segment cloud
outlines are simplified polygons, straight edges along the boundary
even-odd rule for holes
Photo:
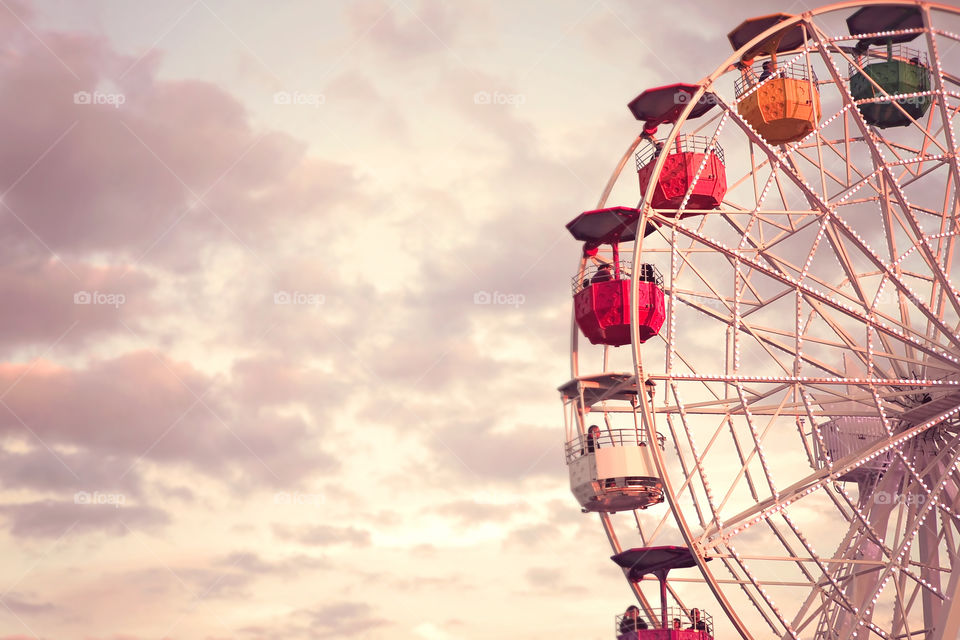
[[[304,570],[323,568],[328,566],[324,560],[300,554],[293,555],[276,559],[266,559],[255,552],[245,551],[235,551],[220,559],[215,563],[221,567],[226,567],[239,570],[245,573],[263,575],[269,574],[288,575],[296,574]]]
[[[534,524],[519,527],[512,531],[508,537],[507,544],[518,544],[525,547],[534,548],[543,543],[553,538],[556,533],[555,527],[545,524]]]
[[[101,454],[85,450],[55,453],[39,446],[25,452],[13,452],[0,447],[0,485],[9,489],[30,489],[35,491],[52,493],[72,498],[75,493],[80,491],[121,493],[130,497],[139,497],[142,492],[141,477],[136,473],[127,473],[131,463],[129,458]]]
[[[74,262],[67,264],[43,257],[9,255],[0,260],[0,299],[4,300],[5,311],[0,317],[0,347],[21,347],[28,344],[38,344],[44,348],[56,345],[83,345],[93,338],[112,332],[123,331],[125,325],[137,330],[144,316],[156,311],[148,297],[154,285],[153,279],[144,273],[119,266],[96,266]]]
[[[235,394],[238,401],[250,406],[282,405],[292,403],[311,404],[318,390],[322,389],[329,393],[346,390],[346,385],[339,381],[335,376],[304,365],[285,357],[265,355],[255,358],[240,359],[233,364],[232,373]]]
[[[85,504],[65,501],[45,500],[41,501],[0,506],[0,515],[5,521],[11,534],[18,537],[45,538],[58,538],[62,536],[96,532],[122,537],[131,530],[140,529],[151,531],[169,523],[170,519],[166,513],[156,508],[141,506],[116,506],[109,504]]]
[[[7,252],[22,246],[74,255],[110,250],[131,259],[177,267],[196,266],[204,247],[223,242],[245,246],[264,243],[280,217],[296,219],[308,210],[321,211],[350,194],[357,184],[348,165],[305,156],[305,145],[280,132],[254,129],[243,104],[215,84],[193,80],[159,80],[154,63],[130,66],[133,60],[111,51],[103,38],[47,33],[42,42],[29,38],[13,44],[18,55],[0,56],[0,117],[7,142],[0,151],[0,186],[4,192],[0,231]]]
[[[377,628],[387,625],[387,620],[375,615],[369,604],[357,602],[341,601],[328,604],[319,605],[315,607],[296,611],[290,618],[298,621],[303,619],[306,624],[301,628],[310,630],[315,638],[351,637],[358,636]]]
[[[290,525],[274,524],[272,528],[274,535],[283,540],[290,540],[301,544],[315,546],[327,546],[341,544],[348,544],[359,547],[370,546],[371,536],[369,532],[355,527],[338,527],[326,525],[320,525],[301,527]]]
[[[172,361],[153,353],[142,351],[102,360],[94,360],[84,369],[71,369],[43,362],[32,365],[0,365],[0,388],[9,388],[0,411],[0,434],[23,437],[25,426],[48,447],[71,446],[126,460],[130,469],[142,459],[159,462],[186,462],[197,471],[215,476],[227,473],[242,483],[256,479],[272,484],[292,481],[309,473],[334,469],[336,460],[321,450],[304,446],[311,439],[307,425],[299,418],[240,411],[230,402],[225,381],[206,376],[188,363]],[[123,466],[114,462],[115,470]]]
[[[379,0],[364,0],[348,5],[345,15],[354,37],[362,40],[380,54],[394,60],[400,59],[405,60],[444,52],[454,43],[459,29],[467,22],[462,11],[454,12],[445,3],[429,0],[400,5],[392,4]]]
[[[502,523],[510,520],[520,511],[530,507],[522,503],[502,504],[495,504],[483,503],[466,500],[459,500],[437,506],[434,510],[439,514],[455,517],[462,526],[476,525],[486,522]]]
[[[545,475],[561,478],[565,475],[561,454],[561,444],[556,430],[528,425],[518,425],[516,429],[508,431],[496,431],[488,424],[469,419],[461,419],[437,430],[429,439],[431,448],[439,458],[445,460],[448,468],[468,477],[488,478],[515,481],[530,477]]]
[[[389,626],[389,621],[374,614],[371,606],[361,602],[340,600],[313,606],[296,609],[276,621],[266,625],[248,625],[238,630],[241,636],[247,638],[265,639],[279,637],[308,640],[317,640],[325,638],[339,638],[366,637],[373,630]]]
[[[34,597],[30,595],[17,592],[9,592],[0,597],[0,603],[11,610],[14,614],[25,615],[40,614],[38,613],[48,614],[58,609],[53,603],[47,602],[36,602]]]
[[[576,585],[569,582],[564,578],[570,573],[566,570],[538,567],[532,567],[525,572],[525,577],[528,582],[535,590],[542,591],[554,591],[559,593],[572,594],[583,594],[589,591],[581,585]]]

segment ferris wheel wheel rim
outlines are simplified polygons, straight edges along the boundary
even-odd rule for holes
[[[889,4],[906,4],[898,0],[878,0],[874,2],[853,1],[831,4],[794,17],[767,30],[736,52],[722,65],[698,84],[698,91],[672,128],[665,145],[671,144],[684,126],[694,103],[710,88],[715,80],[730,71],[729,66],[738,59],[742,52],[776,31],[787,28],[811,17],[851,8]],[[675,496],[669,476],[666,472],[663,456],[658,450],[652,455],[665,484],[665,492],[671,509],[686,544],[693,550],[702,574],[727,616],[744,638],[753,638],[752,634],[737,617],[736,613],[716,581],[712,570],[706,566],[706,562],[683,515],[674,504]],[[643,214],[639,225],[645,225],[651,213],[650,203],[656,179],[662,169],[664,157],[660,157],[640,204]],[[632,342],[631,346],[638,383],[642,382],[644,375],[637,325],[633,317],[631,323]],[[916,2],[927,11],[937,10],[960,15],[960,8],[932,2]],[[646,425],[652,425],[652,408],[641,393],[642,417]],[[633,259],[635,264],[639,262],[643,249],[643,234],[638,233],[634,246]],[[638,275],[633,274],[631,286],[635,290]],[[927,25],[924,30],[929,33],[931,28]],[[636,310],[631,308],[631,315],[635,316]],[[615,181],[616,175],[610,181]]]

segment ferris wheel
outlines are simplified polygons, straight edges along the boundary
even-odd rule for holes
[[[614,554],[640,604],[639,621],[625,619],[637,637],[690,639],[701,637],[954,640],[960,637],[960,297],[960,131],[960,9],[936,3],[876,0],[835,4],[799,15],[779,14],[748,19],[728,34],[734,53],[703,81],[644,90],[628,107],[644,127],[617,165],[595,209],[581,213],[566,226],[584,247],[572,285],[571,379],[561,387],[571,488],[583,511],[598,514]]]

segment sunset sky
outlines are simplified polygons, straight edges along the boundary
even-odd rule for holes
[[[569,377],[570,279],[580,250],[562,225],[594,206],[611,170],[640,127],[625,105],[644,88],[705,77],[730,54],[726,33],[747,16],[810,8],[802,2],[477,1],[0,0],[0,346],[0,550],[0,639],[183,640],[350,638],[479,639],[612,638],[614,618],[632,599],[595,515],[582,514],[568,489],[558,386]]]

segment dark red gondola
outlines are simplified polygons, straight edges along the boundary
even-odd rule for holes
[[[635,548],[623,551],[611,557],[616,564],[627,571],[627,577],[632,582],[639,582],[647,575],[653,574],[660,582],[661,608],[659,619],[651,615],[642,616],[643,624],[627,634],[620,634],[621,638],[635,640],[712,640],[714,631],[712,617],[699,609],[685,609],[667,606],[667,578],[670,570],[694,567],[697,563],[691,550],[687,547],[673,546],[661,546],[657,547]],[[679,630],[670,623],[671,619],[679,619],[681,623]]]
[[[622,206],[584,212],[566,225],[575,238],[584,242],[586,251],[591,252],[603,243],[613,245],[613,263],[601,262],[589,266],[575,276],[573,286],[575,315],[578,326],[591,343],[618,346],[630,344],[630,266],[620,262],[618,243],[635,240],[640,211]],[[662,276],[652,264],[641,264],[635,300],[640,343],[657,335],[665,319],[663,284]]]
[[[637,153],[637,167],[641,193],[646,193],[657,158],[664,151],[668,154],[658,178],[650,203],[653,208],[667,210],[678,209],[689,191],[685,209],[694,210],[679,216],[694,215],[696,210],[715,209],[719,207],[726,192],[726,179],[722,148],[704,136],[679,135],[668,150],[652,138],[660,124],[676,122],[699,88],[695,85],[675,84],[644,91],[628,105],[634,116],[644,122],[644,133],[651,142]],[[705,93],[693,107],[688,118],[697,118],[708,112],[717,102],[713,93]],[[676,217],[665,210],[660,215]],[[644,234],[653,230],[649,227]]]

